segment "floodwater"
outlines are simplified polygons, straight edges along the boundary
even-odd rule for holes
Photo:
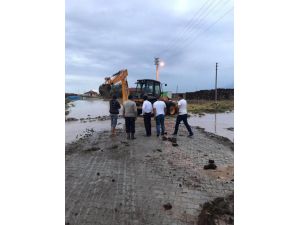
[[[188,118],[188,121],[191,126],[198,126],[205,129],[205,131],[213,133],[217,135],[225,137],[229,139],[233,142],[234,140],[234,112],[228,112],[226,113],[206,114],[205,115],[200,117],[196,115],[194,115]],[[227,129],[230,128],[229,130]]]
[[[109,101],[105,101],[100,99],[93,99],[89,100],[80,100],[72,102],[73,106],[70,109],[70,113],[65,118],[74,118],[78,119],[83,118],[90,118],[88,117],[94,118],[100,116],[106,116],[110,115],[109,112]],[[86,133],[87,129],[92,129],[97,132],[101,131],[110,130],[111,128],[111,120],[98,121],[100,120],[93,120],[84,122],[79,120],[80,121],[73,121],[65,123],[65,142],[70,143],[78,139]],[[119,118],[117,128],[122,128],[125,123],[123,118]]]
[[[234,141],[234,131],[227,128],[234,128],[234,112],[227,112],[229,113],[206,114],[200,117],[196,115],[193,115],[187,119],[191,126],[198,126],[205,129],[205,131],[217,134],[218,135],[229,138],[232,141]],[[92,99],[90,100],[80,100],[72,102],[74,106],[70,108],[70,113],[65,118],[78,118],[76,119],[92,117],[93,118],[100,116],[109,116],[109,102],[99,99]],[[92,129],[97,132],[100,131],[110,130],[110,120],[98,121],[100,120],[92,121],[94,120],[84,122],[80,121],[65,122],[65,140],[67,144],[81,137],[85,133],[87,129]],[[117,128],[123,128],[125,122],[123,118],[119,118]]]
[[[71,117],[80,119],[81,118],[87,118],[88,116],[93,117],[109,115],[109,103],[110,102],[99,99],[91,99],[87,100],[80,100],[72,102],[73,105],[75,106],[70,108],[70,112],[67,118]]]

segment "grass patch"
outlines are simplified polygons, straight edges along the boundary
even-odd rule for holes
[[[217,104],[213,101],[202,101],[198,103],[194,102],[192,103],[188,103],[188,112],[195,113],[213,113],[217,112],[220,113],[234,110],[234,101],[232,100],[221,100],[223,101],[218,101]]]

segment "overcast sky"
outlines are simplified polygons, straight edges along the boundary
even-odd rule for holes
[[[155,72],[154,57],[159,57],[165,62],[165,66],[160,68],[160,81],[167,84],[166,90],[176,92],[177,84],[179,92],[193,91],[214,88],[215,76],[215,63],[218,62],[218,88],[233,88],[234,79],[233,62],[233,0],[98,0],[66,0],[66,87],[66,92],[82,93],[91,89],[97,89],[104,81],[104,77],[110,76],[122,69],[128,69],[128,81],[130,87],[135,87],[135,80],[144,78],[155,79]]]

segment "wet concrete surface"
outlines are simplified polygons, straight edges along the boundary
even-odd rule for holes
[[[143,137],[145,132],[142,118],[138,118],[136,125],[136,140],[127,140],[126,135],[122,129],[118,129],[117,137],[110,137],[110,133],[106,131],[99,132],[90,130],[87,135],[74,142],[66,144],[65,178],[66,224],[75,225],[95,224],[116,225],[132,225],[136,224],[141,225],[151,224],[162,225],[170,225],[197,224],[199,215],[205,202],[211,201],[217,197],[223,197],[233,192],[233,152],[230,143],[226,140],[208,134],[201,129],[194,129],[194,138],[187,138],[188,133],[184,127],[180,127],[176,140],[177,146],[173,146],[171,141],[156,137],[154,122],[152,120],[152,137]],[[169,139],[174,127],[174,117],[166,118],[166,129]],[[216,170],[204,170],[203,168],[210,159],[218,166]]]

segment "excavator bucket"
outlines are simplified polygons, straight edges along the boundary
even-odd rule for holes
[[[110,97],[111,93],[110,95],[111,91],[111,85],[109,84],[102,84],[99,88],[99,94],[104,97],[106,98]]]
[[[118,85],[102,84],[99,88],[99,92],[101,96],[105,98],[109,98],[113,96],[114,95],[115,95],[119,98],[120,97],[122,97],[122,85]]]

